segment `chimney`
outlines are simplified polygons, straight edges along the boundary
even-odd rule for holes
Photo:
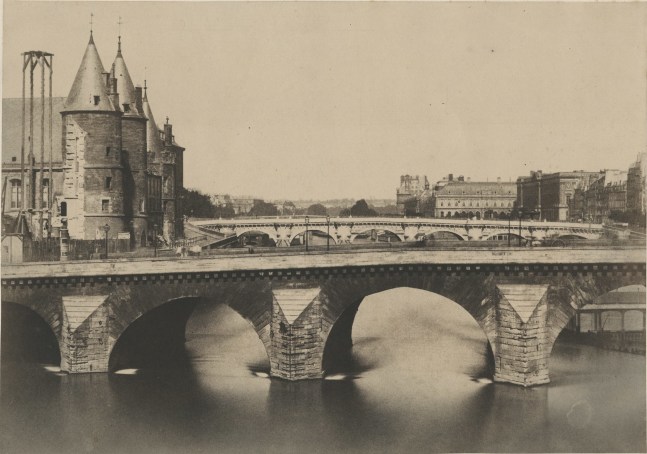
[[[464,182],[464,177],[465,176],[461,175],[458,177],[458,181],[460,182]]]
[[[167,121],[164,125],[164,144],[169,146],[172,145],[173,141],[172,134],[172,125],[168,123],[168,118]]]
[[[453,174],[450,173],[448,176],[448,181],[451,181],[449,182],[453,181]]]
[[[121,110],[119,102],[119,95],[117,91],[117,78],[115,77],[111,77],[109,87],[110,97],[113,104],[117,110]]]
[[[501,182],[501,177],[497,177],[497,183],[500,184]]]
[[[136,97],[136,109],[142,116],[143,114],[143,95],[142,88],[141,86],[137,86],[135,87]]]
[[[467,177],[467,182],[471,182],[471,177]]]

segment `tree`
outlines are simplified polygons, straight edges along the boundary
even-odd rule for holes
[[[214,217],[215,211],[215,207],[208,196],[198,191],[184,188],[180,188],[179,197],[182,202],[181,205],[181,215],[189,217],[195,217],[210,218]]]
[[[373,217],[377,216],[376,211],[370,208],[367,203],[364,199],[360,199],[351,207],[350,212],[351,216],[368,217]]]
[[[308,207],[307,212],[308,215],[321,216],[326,216],[327,214],[327,209],[321,204],[317,203],[312,205]]]
[[[256,202],[249,212],[249,215],[254,216],[278,216],[278,210],[274,204],[269,203],[262,201],[258,201],[260,202]]]
[[[227,219],[228,218],[232,218],[235,216],[235,212],[233,207],[231,203],[228,203],[220,206],[216,206],[214,212],[214,217]]]

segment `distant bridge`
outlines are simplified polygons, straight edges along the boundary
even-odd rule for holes
[[[407,287],[426,290],[449,298],[469,313],[480,324],[494,355],[494,379],[526,386],[548,383],[548,360],[556,338],[578,309],[613,289],[645,282],[645,247],[611,248],[480,248],[453,250],[403,250],[359,251],[339,250],[329,253],[276,252],[268,254],[224,255],[204,258],[54,262],[2,266],[2,290],[3,318],[21,311],[33,314],[59,347],[62,370],[72,373],[107,371],[136,366],[131,354],[146,345],[164,360],[183,345],[186,322],[198,302],[228,305],[251,323],[264,345],[271,365],[271,376],[292,380],[323,377],[326,358],[347,354],[352,345],[351,332],[356,311],[366,296],[391,289]],[[8,317],[7,327],[17,323]]]
[[[520,237],[525,240],[542,240],[550,237],[587,240],[598,239],[603,235],[604,227],[598,224],[528,221],[474,220],[406,218],[375,218],[331,217],[329,221],[324,217],[309,216],[306,224],[306,217],[242,219],[227,220],[219,219],[192,219],[188,223],[196,229],[228,238],[259,234],[267,235],[278,247],[287,247],[298,242],[302,245],[305,232],[329,238],[332,245],[352,244],[360,236],[367,236],[375,241],[382,235],[393,241],[406,242],[415,242],[426,238],[449,237],[459,240],[474,241],[501,239],[509,236],[516,241]]]

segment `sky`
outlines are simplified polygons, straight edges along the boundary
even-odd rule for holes
[[[477,3],[277,2],[259,3],[161,2],[18,2],[5,0],[3,18],[3,97],[21,96],[21,51],[42,50],[54,53],[54,96],[67,96],[89,38],[91,12],[95,43],[107,69],[115,58],[120,16],[123,55],[135,85],[147,80],[149,100],[159,127],[168,114],[178,143],[185,147],[184,185],[209,193],[258,196],[269,199],[394,198],[401,174],[426,175],[432,183],[451,173],[485,181],[500,177],[507,182],[534,170],[553,171],[626,169],[647,146],[647,5],[643,3]]]

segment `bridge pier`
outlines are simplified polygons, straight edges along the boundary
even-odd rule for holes
[[[95,296],[79,295],[79,296],[63,296],[63,327],[59,344],[61,352],[61,370],[69,373],[108,372],[110,345],[108,308],[103,304],[108,296]]]
[[[324,344],[321,337],[321,304],[319,287],[304,287],[297,284],[291,284],[287,287],[272,290],[273,296],[270,338],[271,342],[270,354],[271,376],[291,380],[314,379],[322,378],[321,360],[323,356]]]
[[[548,364],[552,343],[547,324],[548,305],[547,300],[548,285],[510,284],[497,284],[497,292],[495,334],[493,349],[495,360],[494,381],[512,383],[526,387],[542,384],[549,383]]]

